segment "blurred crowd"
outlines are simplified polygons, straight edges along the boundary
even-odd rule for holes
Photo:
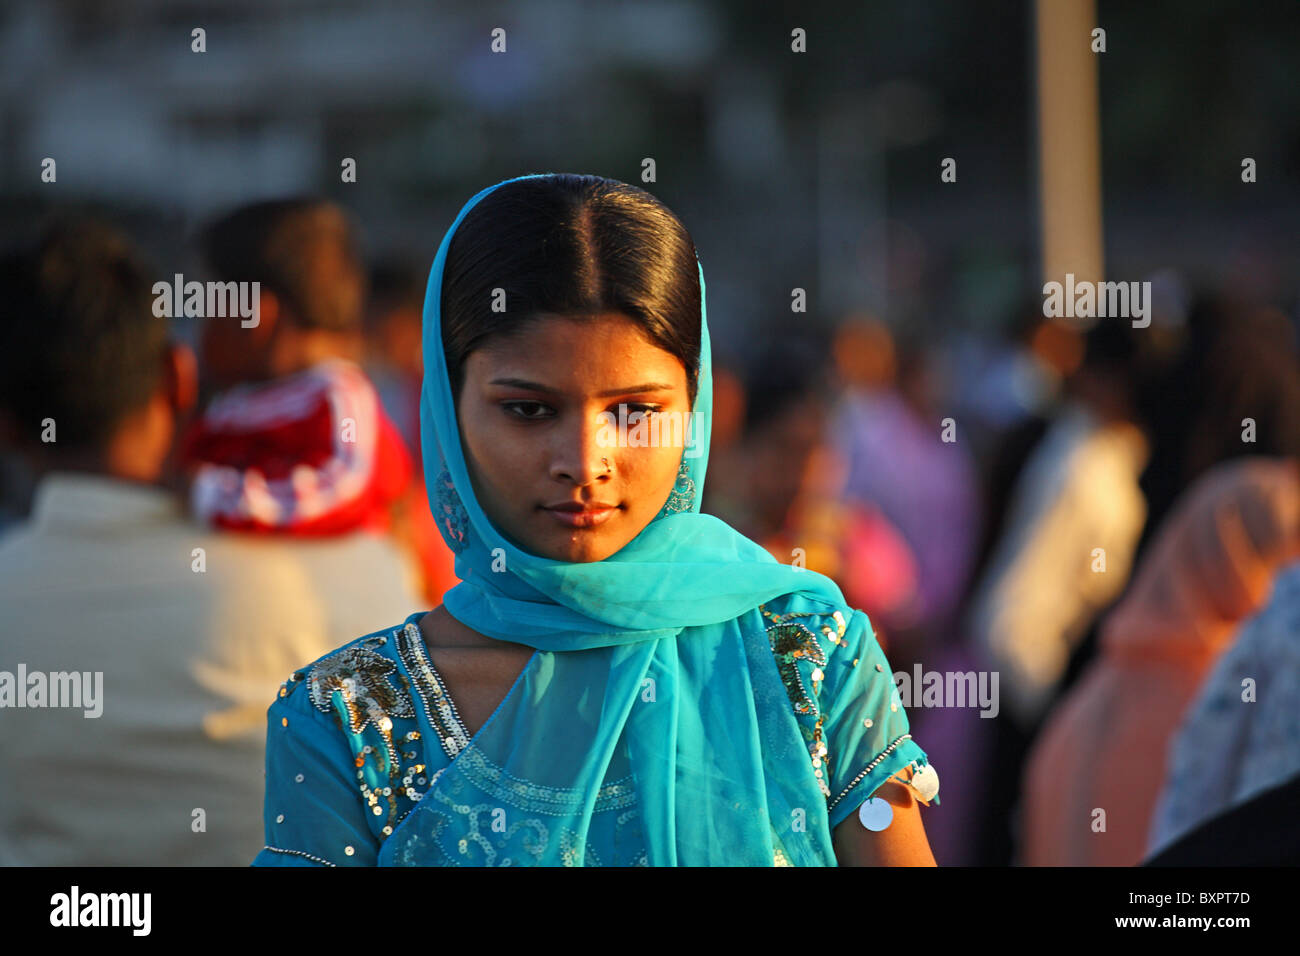
[[[1168,275],[1156,278],[1156,312],[1148,328],[1118,318],[1082,323],[1044,318],[1041,299],[1030,299],[1008,319],[1003,340],[947,347],[864,315],[848,316],[827,340],[771,341],[747,367],[716,371],[717,421],[705,504],[786,561],[800,561],[835,578],[851,603],[866,610],[897,674],[937,674],[948,689],[959,675],[998,674],[996,708],[948,698],[907,701],[914,734],[943,773],[945,803],[926,814],[926,829],[940,864],[1128,866],[1155,859],[1181,837],[1199,841],[1185,862],[1209,864],[1233,857],[1230,847],[1195,829],[1300,775],[1300,359],[1296,323],[1273,305],[1187,285]],[[1270,861],[1295,858],[1294,828],[1281,819],[1256,821]]]
[[[936,341],[863,312],[842,317],[831,333],[715,345],[713,441],[703,506],[787,561],[830,575],[870,620],[896,672],[997,673],[996,707],[908,705],[913,734],[943,774],[944,800],[924,821],[940,864],[1138,865],[1300,775],[1300,349],[1295,321],[1274,305],[1160,276],[1151,325],[1047,319],[1036,296],[1005,318],[1000,339]],[[260,850],[265,707],[294,667],[440,601],[456,575],[426,502],[420,444],[421,324],[426,263],[365,262],[350,218],[331,202],[295,198],[243,206],[206,225],[197,240],[208,281],[260,281],[258,325],[220,316],[201,317],[197,356],[154,305],[157,274],[122,232],[99,221],[69,220],[0,262],[0,605],[0,670],[101,672],[112,696],[92,731],[80,711],[6,710],[0,744],[0,774],[23,785],[0,788],[0,864],[245,864]]]

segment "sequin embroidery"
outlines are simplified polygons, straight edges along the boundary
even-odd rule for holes
[[[812,631],[800,623],[775,624],[767,629],[770,645],[777,662],[783,683],[796,712],[803,714],[816,714],[818,707],[816,701],[808,694],[797,666],[799,660],[810,660],[820,668],[826,665],[826,656]]]
[[[422,736],[417,729],[403,734],[394,720],[413,720],[416,715],[412,686],[393,660],[378,652],[400,629],[389,635],[376,635],[336,651],[313,666],[305,675],[294,673],[290,682],[305,678],[314,707],[332,716],[339,729],[352,732],[348,737],[353,750],[356,780],[368,819],[373,822],[375,835],[381,843],[421,799],[426,769],[418,749],[407,749]],[[334,692],[339,692],[346,720],[334,705]]]
[[[690,477],[688,461],[683,457],[675,483],[664,506],[661,510],[660,515],[687,512],[692,510],[696,493],[696,486],[694,480]]]
[[[447,793],[437,790],[430,791],[431,804],[421,815],[422,832],[410,834],[406,846],[398,853],[398,862],[411,859],[427,860],[431,853],[447,864],[475,866],[511,866],[520,863],[541,863],[548,848],[554,845],[563,866],[605,866],[591,844],[582,845],[574,832],[562,825],[555,833],[545,821],[536,817],[516,820],[503,829],[492,825],[502,818],[502,807],[488,802],[469,803],[457,802],[464,788],[463,781],[456,780]],[[619,839],[626,826],[635,820],[635,811],[618,816],[616,842],[626,845],[626,840]],[[449,829],[461,835],[449,852],[440,842]],[[645,865],[645,851],[638,849],[633,865]]]
[[[492,762],[475,747],[470,747],[461,756],[459,765],[467,779],[484,792],[495,798],[531,813],[562,816],[576,812],[585,804],[586,797],[582,790],[550,787],[531,783],[514,777]],[[636,797],[632,778],[628,776],[604,785],[598,790],[593,812],[630,808],[636,804]]]
[[[820,710],[819,699],[827,657],[813,630],[798,618],[825,618],[813,612],[798,612],[780,615],[760,604],[760,613],[770,624],[767,629],[769,641],[781,680],[796,714],[815,719],[812,728],[800,723],[800,730],[808,746],[813,773],[824,796],[829,798],[830,756],[824,740],[825,714]],[[840,645],[847,631],[847,621],[838,609],[829,616],[835,625],[821,624],[821,631],[833,647]],[[809,675],[812,685],[811,694],[804,682],[800,664],[812,664]]]
[[[338,716],[332,705],[332,696],[335,691],[341,692],[348,713],[351,732],[358,734],[373,720],[376,724],[389,714],[400,717],[414,717],[414,711],[408,697],[401,696],[387,677],[397,670],[396,664],[372,649],[386,644],[387,637],[379,636],[344,648],[319,661],[311,670],[307,679],[313,703],[319,711]]]
[[[437,505],[434,516],[446,539],[448,545],[454,553],[461,553],[465,548],[469,525],[468,516],[448,471],[444,468],[435,481],[435,497]]]

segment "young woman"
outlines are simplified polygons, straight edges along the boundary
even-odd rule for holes
[[[439,608],[356,640],[289,677],[268,713],[266,840],[258,865],[802,865],[933,864],[917,806],[936,797],[938,777],[914,742],[886,660],[863,613],[848,607],[830,579],[777,561],[720,520],[698,513],[708,452],[711,376],[702,269],[689,233],[665,206],[641,189],[599,177],[547,174],[508,179],[473,196],[453,222],[434,260],[424,304],[423,453],[432,509],[462,578]]]

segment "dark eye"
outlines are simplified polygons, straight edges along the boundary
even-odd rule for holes
[[[662,405],[640,403],[630,403],[627,406],[629,416],[633,413],[641,413],[648,416],[662,412]]]
[[[553,415],[553,410],[542,402],[519,400],[515,401],[503,402],[502,406],[508,414],[519,419],[530,421],[548,418]]]

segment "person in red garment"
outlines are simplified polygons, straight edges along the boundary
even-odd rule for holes
[[[203,331],[202,352],[211,387],[217,392],[181,440],[180,460],[190,477],[190,506],[199,520],[225,530],[312,537],[367,531],[391,535],[411,556],[429,601],[437,601],[454,582],[452,557],[437,534],[411,454],[359,362],[365,280],[353,230],[344,213],[333,204],[311,199],[286,199],[243,206],[210,225],[203,236],[203,254],[218,280],[260,283],[258,322],[247,328],[238,318],[208,317]]]

